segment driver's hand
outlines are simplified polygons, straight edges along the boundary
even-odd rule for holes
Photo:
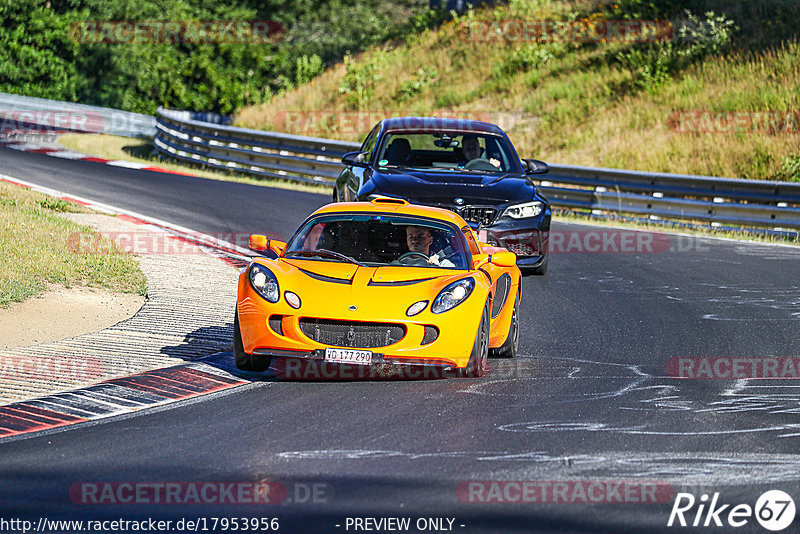
[[[440,264],[439,258],[438,254],[435,254],[431,256],[427,260],[429,264],[433,264],[439,266]]]
[[[489,160],[492,165],[500,169],[501,163],[498,159],[494,158],[490,158]]]

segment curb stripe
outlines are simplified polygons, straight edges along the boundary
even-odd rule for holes
[[[51,395],[0,407],[0,438],[16,436],[137,411],[146,408],[191,398],[239,386],[250,382],[236,377],[221,368],[202,363],[191,363],[168,368],[158,369],[123,378],[116,378],[77,390]]]
[[[15,141],[0,141],[0,145],[11,149],[28,152],[44,154],[55,157],[59,157],[76,160],[94,162],[119,167],[123,167],[136,170],[140,170],[193,177],[197,177],[197,175],[187,172],[172,170],[142,162],[130,162],[126,160],[112,160],[88,155],[70,150],[66,148],[55,148],[47,147],[33,143],[23,143]]]

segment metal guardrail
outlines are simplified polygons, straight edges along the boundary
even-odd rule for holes
[[[332,184],[342,169],[341,155],[359,149],[358,143],[262,131],[209,123],[185,117],[184,113],[160,108],[157,114],[155,142],[156,149],[165,155],[188,162],[197,163],[221,169],[240,171],[261,176],[307,183]]]
[[[0,93],[0,121],[2,121],[2,133],[13,133],[18,126],[22,131],[38,130],[46,132],[69,131],[110,134],[128,137],[154,137],[156,119],[149,115],[127,112],[114,109],[4,93]]]
[[[777,228],[800,228],[800,183],[775,182],[573,166],[553,164],[540,181],[540,188],[554,206],[599,211],[623,212],[658,218],[706,221],[711,223]],[[358,143],[241,128],[197,120],[183,112],[158,109],[154,142],[158,151],[167,156],[189,162],[261,176],[301,182],[331,185],[343,168],[340,159],[343,154],[360,149]]]

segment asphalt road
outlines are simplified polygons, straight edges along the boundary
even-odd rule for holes
[[[355,532],[353,518],[410,517],[413,531],[444,531],[450,523],[415,525],[420,518],[453,518],[452,531],[664,532],[678,493],[718,495],[719,504],[754,504],[765,490],[783,490],[800,503],[800,383],[795,380],[677,380],[667,374],[671,357],[748,358],[800,356],[800,252],[789,248],[702,238],[648,235],[655,245],[628,252],[588,251],[599,242],[623,239],[618,231],[583,225],[555,223],[567,251],[553,254],[548,275],[525,279],[522,309],[521,355],[515,360],[492,360],[492,372],[486,379],[397,382],[280,382],[265,380],[185,403],[30,438],[0,442],[0,517],[206,519],[206,531],[227,531],[207,522],[215,517],[278,517],[281,532]],[[269,232],[286,237],[310,211],[327,201],[324,196],[74,162],[0,148],[0,172],[206,232]],[[156,483],[209,481],[246,484],[273,481],[287,492],[279,504],[91,504],[86,484],[103,482]],[[543,490],[570,481],[559,502],[474,502],[515,498],[520,493],[480,481],[533,481],[541,483],[530,495],[539,500]],[[630,495],[606,491],[600,502],[587,503],[578,492],[592,481],[629,481]],[[768,532],[752,518],[735,532]],[[720,517],[725,527],[699,529],[728,533],[727,509]],[[699,506],[695,505],[684,516],[691,525]],[[227,366],[230,355],[222,355],[218,364]]]

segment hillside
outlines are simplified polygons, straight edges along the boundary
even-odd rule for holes
[[[424,32],[385,42],[330,68],[304,85],[281,92],[262,104],[243,108],[237,115],[237,125],[309,135],[360,140],[380,117],[409,114],[478,117],[505,126],[523,157],[535,157],[553,162],[706,175],[800,181],[800,49],[797,38],[800,4],[794,0],[623,0],[608,3],[595,0],[517,0],[471,11]],[[628,21],[628,33],[618,31],[605,21]],[[568,21],[560,27],[544,25],[539,21]]]

